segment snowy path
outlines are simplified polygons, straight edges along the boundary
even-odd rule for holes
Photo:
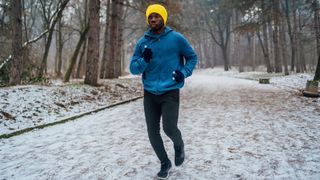
[[[300,97],[269,85],[260,85],[253,81],[222,77],[201,75],[194,75],[187,83],[182,92],[180,119],[180,127],[185,141],[187,158],[183,167],[179,168],[174,167],[170,179],[188,180],[199,179],[320,179],[320,108],[316,101]],[[142,99],[128,104],[102,111],[75,121],[31,132],[13,138],[0,140],[0,179],[53,179],[57,180],[64,179],[107,179],[154,179],[155,175],[159,169],[159,165],[147,138],[142,105]],[[170,156],[173,161],[173,149],[168,137],[163,137]]]

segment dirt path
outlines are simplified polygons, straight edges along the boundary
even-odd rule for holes
[[[320,179],[320,138],[319,125],[320,109],[312,100],[303,98],[268,85],[260,85],[252,81],[218,77],[209,77],[201,75],[196,75],[189,79],[182,92],[180,120],[180,127],[185,140],[187,157],[184,165],[180,168],[174,167],[170,179],[302,179]],[[159,169],[159,165],[147,139],[142,106],[142,99],[132,103],[124,105],[81,118],[76,121],[24,134],[13,138],[0,140],[0,179],[119,179],[154,179],[155,175]],[[173,159],[173,150],[172,145],[168,138],[164,137],[165,144],[169,152],[169,156]]]

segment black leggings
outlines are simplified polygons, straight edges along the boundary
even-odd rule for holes
[[[179,101],[180,96],[179,94],[179,90],[173,90],[161,95],[155,95],[144,90],[144,108],[147,127],[149,139],[154,150],[157,156],[162,163],[168,161],[168,157],[164,147],[163,141],[160,135],[160,120],[162,116],[163,129],[165,133],[173,142],[175,146],[182,146],[183,144],[181,133],[177,126],[178,121],[179,109]]]

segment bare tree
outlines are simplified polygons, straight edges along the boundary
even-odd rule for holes
[[[42,77],[47,67],[47,59],[49,52],[51,44],[52,38],[54,31],[55,26],[59,19],[61,18],[63,11],[67,5],[69,1],[70,0],[60,0],[58,4],[59,4],[58,7],[51,18],[49,18],[50,26],[48,27],[49,31],[45,46],[45,52],[44,52],[42,60],[38,74],[39,77]],[[43,3],[43,7],[45,13],[45,6]]]
[[[84,72],[86,64],[86,57],[88,41],[88,38],[86,38],[85,42],[83,42],[81,49],[81,51],[77,65],[75,75],[76,78],[81,78],[83,75],[84,77],[85,72]],[[77,9],[79,21],[81,29],[84,29],[88,24],[88,0],[84,0],[83,5],[83,7]]]
[[[83,43],[85,42],[87,33],[89,29],[88,25],[84,30],[82,30],[80,34],[80,38],[78,42],[75,50],[70,61],[70,63],[66,73],[64,77],[64,82],[69,82],[70,78],[71,75],[77,60],[78,55],[80,50]]]
[[[55,61],[56,59],[55,68],[55,72],[58,78],[59,77],[60,77],[62,73],[61,74],[62,62],[62,51],[63,47],[62,30],[62,18],[60,17],[58,21],[56,35],[56,56]]]
[[[273,4],[272,2],[273,8],[273,19],[274,23],[273,30],[273,41],[274,45],[275,67],[275,72],[278,73],[282,72],[282,64],[280,56],[279,36],[280,18],[281,18],[280,11],[280,0],[273,0]]]
[[[12,36],[12,59],[10,69],[9,84],[11,85],[15,85],[20,84],[21,80],[21,79],[20,75],[22,71],[22,11],[22,7],[21,0],[12,0],[11,3],[11,16]]]
[[[231,32],[230,26],[231,20],[231,15],[232,15],[231,11],[222,7],[221,6],[223,2],[218,2],[216,5],[214,2],[210,2],[215,5],[219,8],[215,8],[209,9],[209,13],[208,14],[208,10],[204,10],[204,19],[206,20],[206,24],[208,27],[208,32],[210,35],[213,41],[221,48],[223,60],[224,60],[224,67],[225,71],[229,71],[230,62],[229,64],[228,45]]]
[[[312,5],[314,13],[314,25],[316,37],[316,43],[318,59],[317,66],[314,78],[314,81],[320,81],[320,17],[319,2],[317,0],[313,0]]]
[[[100,5],[100,0],[89,0],[89,17],[90,21],[89,21],[88,42],[89,46],[88,47],[87,57],[86,70],[86,74],[85,78],[84,83],[87,84],[95,86],[98,85],[99,61],[99,41],[100,25],[99,21],[100,17],[99,15]]]
[[[106,15],[106,22],[104,36],[104,45],[102,58],[101,63],[100,78],[105,78],[106,76],[108,57],[110,47],[109,46],[111,45],[110,40],[110,35],[109,37],[110,29],[110,17],[111,17],[110,13],[111,9],[110,4],[111,4],[110,0],[107,0]]]
[[[295,53],[295,57],[291,60],[294,60],[294,62],[291,62],[291,71],[294,71],[294,68],[297,63],[297,59],[299,51],[298,48],[298,41],[297,43],[298,39],[297,35],[298,29],[298,24],[297,20],[298,22],[297,15],[297,9],[296,0],[292,0],[292,8],[293,24],[293,42],[291,43],[293,43],[292,47],[293,45],[293,50]],[[298,68],[297,67],[297,72],[299,72]]]
[[[121,69],[121,65],[122,49],[121,51],[122,45],[122,29],[121,18],[123,14],[123,10],[122,3],[123,5],[123,0],[111,0],[111,15],[110,22],[109,39],[111,44],[107,47],[109,47],[108,53],[109,52],[108,58],[107,60],[106,67],[105,78],[118,78],[119,75],[120,77]]]
[[[289,75],[288,64],[287,48],[287,44],[285,30],[285,21],[282,17],[282,20],[280,22],[280,27],[279,31],[280,31],[279,37],[280,41],[280,50],[282,53],[282,58],[284,67],[285,75]]]

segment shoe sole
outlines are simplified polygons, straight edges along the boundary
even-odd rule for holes
[[[169,171],[168,170],[168,175],[165,177],[164,178],[160,177],[157,176],[157,179],[164,180],[168,179],[169,177],[170,171],[171,173],[171,167]]]

